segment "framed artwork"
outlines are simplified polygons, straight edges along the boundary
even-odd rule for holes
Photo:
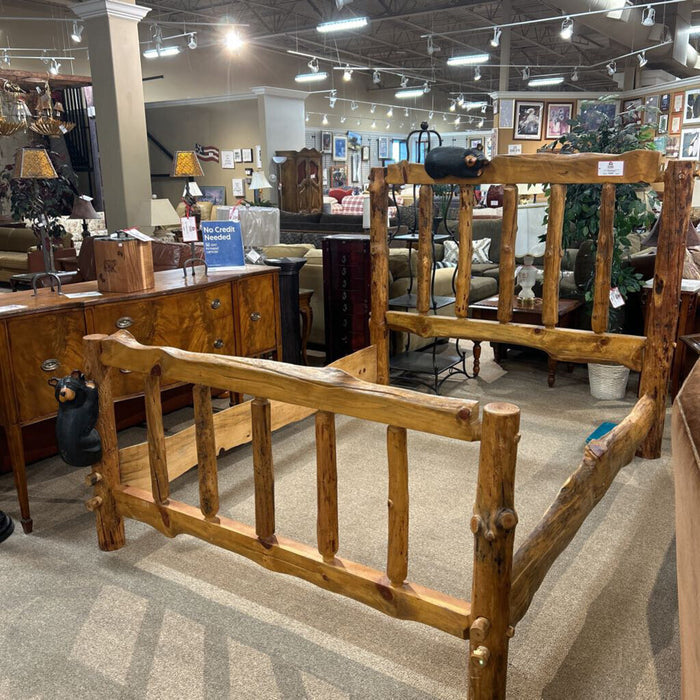
[[[220,159],[221,169],[235,169],[234,150],[221,150],[220,155],[221,161]]]
[[[663,112],[668,112],[670,107],[670,99],[671,97],[669,93],[661,94],[659,105],[659,109]]]
[[[241,179],[237,178],[232,178],[232,189],[234,197],[245,197],[244,186],[244,182],[242,178]]]
[[[389,137],[379,137],[378,142],[378,158],[381,160],[385,160],[390,157],[389,148]]]
[[[656,125],[658,120],[659,106],[660,99],[658,95],[647,96],[644,103],[645,110],[644,115],[644,124]]]
[[[360,183],[360,160],[361,156],[359,151],[355,151],[349,154],[350,168],[350,177],[351,183]]]
[[[242,159],[244,163],[252,163],[253,161],[253,149],[251,148],[243,148],[242,151]]]
[[[353,151],[358,150],[361,146],[362,141],[362,137],[359,133],[348,131],[347,134],[347,149]]]
[[[641,123],[641,111],[642,101],[640,97],[623,101],[622,106],[622,118],[623,126],[634,122]]]
[[[348,182],[347,168],[343,165],[334,165],[328,169],[328,185],[330,189],[337,188],[342,188],[347,186]]]
[[[658,121],[658,128],[657,130],[659,134],[665,134],[668,130],[668,114],[660,114]]]
[[[673,107],[672,112],[675,113],[683,111],[684,93],[675,93],[673,96]]]
[[[515,120],[513,138],[517,140],[542,140],[542,126],[544,107],[544,102],[524,101],[515,101]]]
[[[513,128],[513,118],[514,100],[510,99],[501,99],[499,109],[499,128],[509,129]]]
[[[332,153],[332,133],[328,131],[322,131],[321,136],[321,153]]]
[[[482,150],[483,152],[483,140],[480,138],[476,138],[472,139],[469,139],[469,148],[471,149]]]
[[[201,185],[200,189],[203,195],[198,199],[210,202],[214,205],[221,205],[225,204],[225,193],[226,189],[225,186],[213,186]]]
[[[571,131],[568,121],[572,118],[574,106],[572,102],[563,102],[559,103],[547,103],[546,138],[556,138]]]
[[[666,140],[665,155],[672,158],[677,158],[679,154],[679,136],[667,136]]]
[[[333,140],[333,160],[338,161],[347,161],[347,136],[334,135]]]
[[[617,110],[617,102],[613,101],[597,101],[581,100],[579,103],[579,118],[582,124],[585,129],[598,129],[605,119],[609,123],[613,123]]]
[[[245,168],[245,173],[248,178],[252,177],[253,173],[253,168]]]
[[[241,149],[233,149],[234,159],[235,162],[242,162],[242,154]]]
[[[361,157],[363,162],[368,162],[370,159],[370,147],[368,146],[362,146],[361,153]]]
[[[685,97],[685,106],[683,124],[696,124],[700,123],[700,89],[686,90]]]
[[[522,145],[520,144],[509,144],[508,147],[508,155],[518,155],[522,153]]]
[[[681,127],[681,119],[680,114],[676,116],[672,116],[671,119],[670,134],[676,134],[680,133]]]
[[[663,136],[657,136],[654,140],[654,145],[657,151],[664,153],[666,152],[666,142],[667,138],[664,134]]]
[[[696,128],[694,129],[683,129],[681,135],[680,152],[679,156],[681,159],[698,160],[700,153],[700,128]]]

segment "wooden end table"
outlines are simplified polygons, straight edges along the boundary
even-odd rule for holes
[[[512,304],[513,315],[512,322],[536,325],[541,325],[542,299],[536,299],[534,307],[526,308],[520,306],[515,295]],[[500,296],[496,295],[469,305],[469,316],[478,320],[497,321],[497,310]],[[575,328],[576,312],[584,303],[578,299],[559,299],[557,328]],[[500,363],[506,356],[508,345],[501,343],[492,342],[495,362]],[[553,357],[548,358],[548,387],[554,386],[557,361]],[[479,341],[474,341],[474,365],[473,370],[474,376],[478,376],[480,365],[479,361],[481,350]],[[570,362],[569,369],[573,369]]]

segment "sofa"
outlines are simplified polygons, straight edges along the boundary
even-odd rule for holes
[[[0,282],[8,282],[13,275],[29,272],[28,254],[37,244],[37,239],[32,229],[27,227],[8,227],[0,227]]]

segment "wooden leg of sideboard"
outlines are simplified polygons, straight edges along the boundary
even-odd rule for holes
[[[5,428],[6,437],[8,445],[10,459],[20,508],[21,520],[23,531],[27,534],[31,533],[33,528],[33,523],[30,514],[25,464],[22,434],[22,428],[18,425],[12,425]]]

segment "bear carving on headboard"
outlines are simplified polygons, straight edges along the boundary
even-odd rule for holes
[[[86,379],[83,373],[78,370],[73,370],[70,375],[60,378],[54,377],[47,382],[54,387],[56,399],[59,403],[56,427],[56,437],[60,455],[67,464],[77,467],[89,466],[101,460],[102,450],[100,435],[95,428],[98,415],[98,391],[94,383]]]

